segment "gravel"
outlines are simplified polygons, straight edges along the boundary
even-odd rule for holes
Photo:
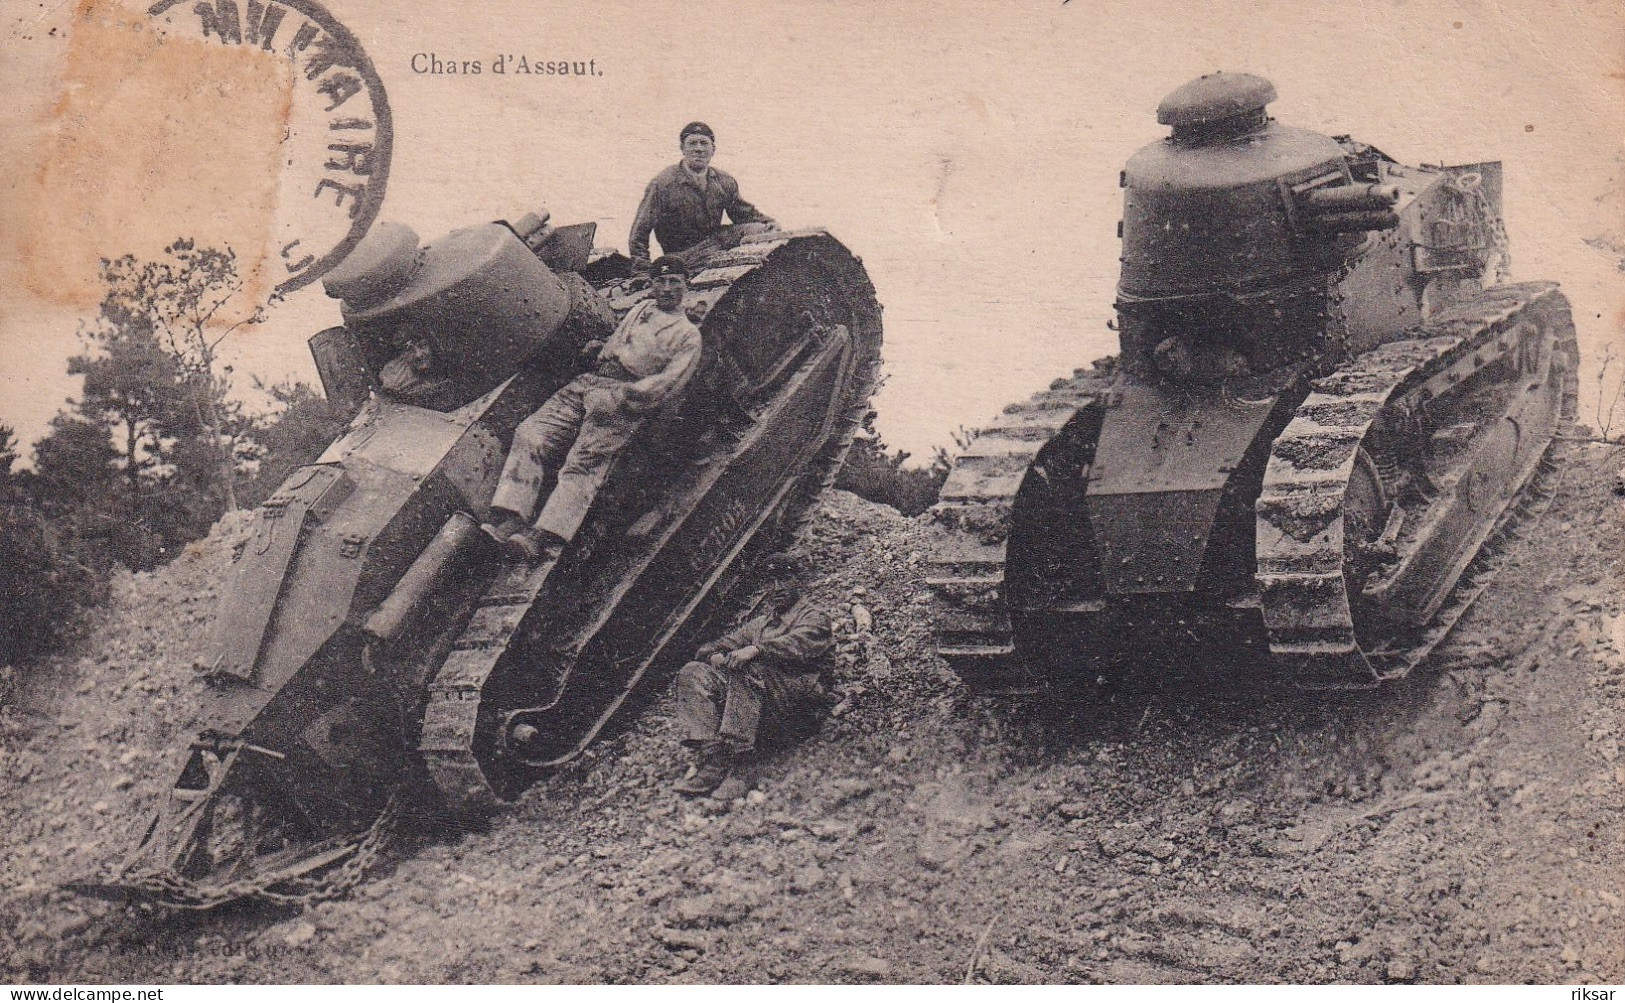
[[[1128,679],[1078,704],[970,698],[932,652],[923,559],[932,527],[838,491],[827,495],[799,544],[810,560],[805,584],[838,618],[840,706],[816,737],[760,759],[726,800],[688,802],[668,790],[683,768],[666,696],[568,768],[546,778],[478,832],[408,832],[378,871],[346,898],[302,909],[239,905],[204,915],[172,915],[76,898],[57,886],[115,860],[138,836],[197,720],[214,592],[244,523],[230,520],[166,568],[117,579],[114,598],[78,654],[52,659],[1,718],[0,973],[13,980],[73,982],[962,982],[1150,982],[1572,983],[1625,981],[1625,762],[1625,608],[1616,556],[1625,552],[1622,503],[1611,494],[1616,458],[1601,449],[1576,454],[1551,512],[1509,544],[1501,575],[1427,664],[1402,683],[1370,694],[1241,693],[1189,679]]]

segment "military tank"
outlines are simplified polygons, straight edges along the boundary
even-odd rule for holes
[[[693,276],[685,308],[703,332],[702,363],[685,393],[646,421],[615,463],[578,536],[554,562],[506,562],[480,531],[515,426],[578,372],[580,350],[651,293],[619,254],[590,257],[592,226],[552,228],[535,215],[466,229],[421,247],[409,227],[382,225],[327,280],[328,293],[342,297],[344,324],[310,340],[328,398],[356,411],[348,429],[312,464],[294,472],[257,511],[224,591],[204,718],[166,802],[116,872],[77,884],[78,891],[201,909],[244,898],[307,899],[333,894],[354,882],[385,840],[404,804],[430,801],[459,819],[488,811],[587,747],[668,653],[688,651],[758,556],[777,546],[838,471],[877,379],[881,312],[862,264],[829,234],[814,230],[763,233],[715,256]],[[447,363],[428,407],[380,393],[380,373],[403,346],[403,332]]]
[[[1171,132],[1137,152],[1123,170],[1122,267],[1115,306],[1121,353],[1059,380],[980,430],[953,466],[932,514],[942,530],[930,560],[939,652],[972,686],[1016,692],[1149,670],[1160,659],[1228,663],[1229,673],[1316,689],[1371,687],[1416,667],[1490,579],[1507,526],[1541,502],[1576,409],[1577,350],[1569,306],[1553,282],[1508,283],[1499,163],[1406,167],[1368,144],[1282,125],[1266,113],[1275,88],[1252,74],[1215,73],[1187,83],[1161,102],[1156,119]]]

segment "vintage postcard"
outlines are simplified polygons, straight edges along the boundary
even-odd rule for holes
[[[1625,533],[1625,21],[1609,2],[1154,2],[386,3],[381,0],[65,0],[4,8],[0,278],[0,971],[10,983],[1620,983],[1625,967],[1625,611],[1617,559]]]

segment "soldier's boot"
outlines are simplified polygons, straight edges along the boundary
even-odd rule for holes
[[[481,530],[499,545],[506,546],[509,537],[525,528],[526,523],[518,514],[494,507],[490,514],[492,520],[481,524]]]
[[[732,773],[734,762],[734,753],[723,741],[713,741],[705,744],[701,749],[696,770],[692,776],[686,777],[675,783],[674,788],[677,792],[686,796],[701,796],[710,794],[725,782]]]
[[[547,530],[529,526],[524,526],[507,537],[507,544],[513,554],[533,564],[556,560],[561,553],[566,541],[561,537]]]

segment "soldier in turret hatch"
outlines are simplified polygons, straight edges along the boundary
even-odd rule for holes
[[[682,161],[663,170],[648,184],[631,228],[628,251],[635,271],[646,272],[650,258],[649,244],[651,231],[665,254],[681,257],[691,272],[697,272],[713,253],[737,246],[743,236],[777,229],[777,224],[739,196],[739,185],[731,175],[709,165],[715,150],[715,135],[706,123],[697,121],[684,126],[679,136]],[[733,226],[724,226],[721,221],[725,211]]]
[[[382,395],[402,402],[443,411],[454,409],[464,402],[464,389],[445,364],[428,336],[413,324],[406,324],[396,335],[395,344],[398,354],[382,367],[379,375]]]
[[[696,650],[695,659],[681,668],[676,681],[677,717],[683,743],[698,752],[694,771],[674,784],[677,792],[691,796],[710,795],[730,776],[737,760],[755,750],[760,739],[808,733],[820,719],[828,703],[824,658],[834,645],[830,616],[803,598],[793,580],[794,565],[785,558],[774,558],[769,570],[776,578],[762,602],[763,611],[732,631]]]
[[[669,254],[655,262],[651,270],[653,296],[628,312],[606,343],[590,342],[582,352],[597,362],[595,370],[575,377],[518,426],[492,503],[490,520],[481,529],[518,556],[531,561],[554,558],[578,530],[616,455],[625,447],[646,417],[686,386],[700,362],[701,334],[682,309],[689,273],[682,260]],[[557,484],[533,524],[530,518],[549,470],[557,466]]]

